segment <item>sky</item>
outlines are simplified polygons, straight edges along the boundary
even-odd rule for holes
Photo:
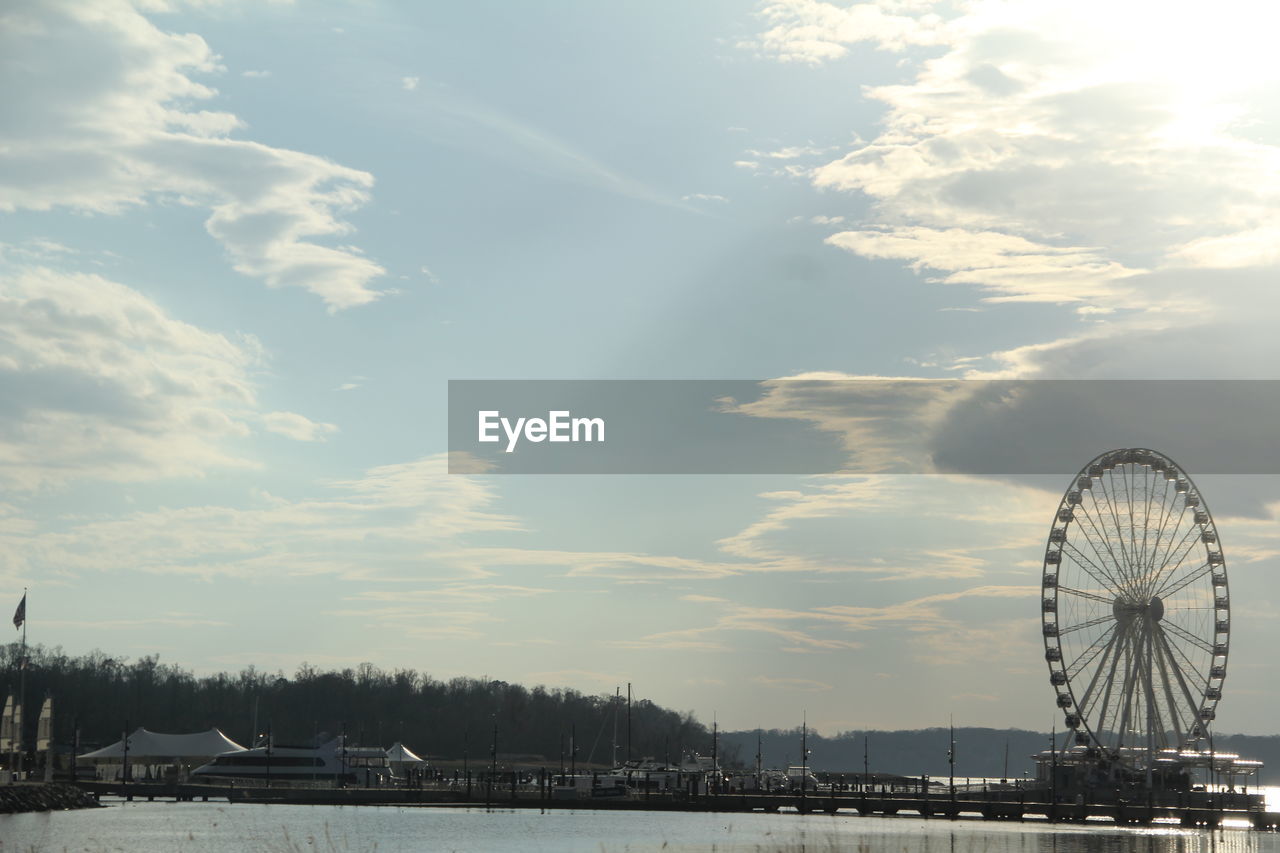
[[[375,665],[611,693],[616,686],[728,728],[812,726],[822,733],[960,724],[1043,729],[1059,717],[1042,656],[1039,597],[1045,536],[1072,471],[1053,477],[926,474],[512,476],[447,473],[449,379],[1279,379],[1280,111],[1269,11],[1255,3],[1186,4],[1155,15],[1146,3],[880,2],[464,3],[57,0],[0,10],[0,588],[15,605],[27,586],[30,642],[180,664],[200,672]],[[1219,730],[1275,734],[1280,480],[1222,475],[1161,446],[1191,472],[1213,510],[1232,578],[1232,650]],[[1269,447],[1272,409],[1242,395],[1205,422],[1230,445]],[[776,381],[757,407],[822,422],[823,408]],[[1037,448],[1069,438],[1053,417],[998,424]],[[838,420],[823,427],[862,441],[858,425]],[[941,435],[954,412],[929,414]]]

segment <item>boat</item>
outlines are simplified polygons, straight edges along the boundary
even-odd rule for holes
[[[375,747],[344,746],[340,737],[319,746],[265,745],[246,750],[221,754],[191,772],[191,781],[207,780],[212,781],[231,779],[267,782],[310,782],[314,781],[339,782],[365,787],[381,786],[394,783],[394,777],[385,751]]]

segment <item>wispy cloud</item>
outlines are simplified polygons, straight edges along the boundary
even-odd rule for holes
[[[469,97],[442,89],[434,89],[423,93],[425,111],[417,120],[420,131],[432,135],[442,141],[480,151],[602,191],[644,202],[696,213],[700,211],[685,200],[675,198],[602,162],[594,156],[549,131]],[[463,122],[469,131],[459,137],[456,130],[447,132],[435,121],[441,117]]]
[[[107,214],[164,201],[208,209],[205,229],[225,248],[236,270],[275,287],[300,287],[319,295],[332,311],[363,304],[379,297],[369,284],[385,272],[379,264],[357,253],[320,242],[352,231],[343,214],[367,201],[374,177],[366,172],[344,167],[317,156],[231,137],[244,123],[232,113],[193,109],[193,104],[212,98],[217,92],[197,79],[221,72],[217,57],[202,37],[165,32],[130,4],[117,4],[105,15],[88,2],[30,6],[14,11],[0,35],[0,55],[7,56],[12,73],[6,130],[0,144],[0,211],[68,209]],[[86,73],[86,57],[95,63]]]
[[[338,427],[333,424],[316,422],[300,414],[289,412],[271,412],[262,417],[267,431],[287,437],[297,441],[312,442],[324,441],[327,436],[338,431]]]
[[[807,692],[822,692],[831,690],[834,686],[830,683],[809,679],[786,677],[772,677],[764,675],[758,675],[751,678],[751,682],[766,688],[790,691]]]
[[[758,14],[770,27],[755,38],[741,41],[738,47],[782,61],[817,65],[844,57],[852,45],[865,42],[884,50],[901,51],[911,46],[932,46],[947,41],[946,22],[926,5],[880,0],[841,6],[816,0],[770,0]]]

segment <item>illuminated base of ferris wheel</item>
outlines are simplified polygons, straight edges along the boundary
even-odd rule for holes
[[[1195,790],[1245,791],[1256,786],[1263,762],[1225,751],[1165,749],[1152,754],[1141,748],[1126,748],[1125,753],[1108,760],[1098,750],[1078,746],[1065,749],[1047,749],[1035,756],[1038,784],[1069,797],[1081,792],[1094,801],[1109,794],[1151,790],[1173,794]]]

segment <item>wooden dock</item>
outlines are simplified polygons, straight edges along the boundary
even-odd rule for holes
[[[1270,831],[1280,830],[1280,813],[1266,811],[1263,798],[1260,794],[1194,792],[1128,801],[1122,798],[1107,802],[1053,802],[1047,791],[994,792],[953,798],[946,793],[912,794],[856,792],[793,794],[741,793],[695,796],[674,792],[633,793],[626,796],[553,798],[547,788],[495,789],[486,792],[484,785],[474,785],[469,795],[463,788],[402,788],[260,787],[256,786],[158,783],[83,782],[78,785],[98,797],[109,796],[131,800],[226,801],[231,803],[402,806],[447,806],[507,808],[744,812],[788,812],[1013,821],[1032,821],[1124,825],[1172,824],[1187,827],[1241,826]]]

